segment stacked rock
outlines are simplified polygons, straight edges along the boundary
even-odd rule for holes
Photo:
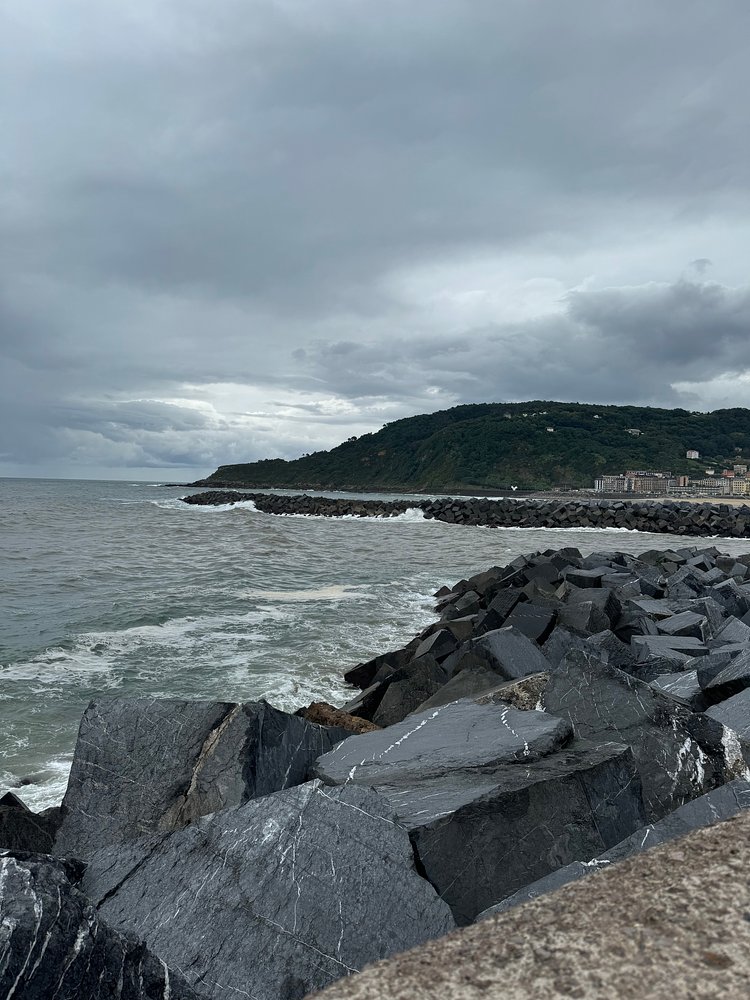
[[[193,505],[221,505],[252,501],[260,512],[275,514],[303,514],[321,516],[392,517],[418,507],[427,519],[468,526],[546,528],[570,528],[579,527],[616,528],[668,534],[699,536],[750,537],[750,507],[706,503],[643,501],[576,500],[571,501],[524,499],[446,498],[419,501],[355,500],[297,495],[212,491],[185,496],[183,502]]]
[[[292,716],[266,705],[109,698],[92,701],[83,718],[63,808],[35,818],[12,796],[0,804],[0,995],[109,997],[118,983],[125,998],[251,996],[260,1000],[294,1000],[374,961],[583,877],[649,847],[750,808],[750,555],[734,559],[712,548],[583,555],[569,547],[521,557],[437,592],[439,618],[404,647],[352,668],[345,677],[361,691],[343,710],[319,704]]]
[[[290,514],[333,517],[394,517],[420,504],[407,501],[359,500],[303,495],[292,496],[272,493],[253,493],[218,491],[212,491],[204,493],[194,494],[181,498],[186,504],[204,506],[220,506],[250,501],[254,503],[257,509],[264,513],[280,515]]]

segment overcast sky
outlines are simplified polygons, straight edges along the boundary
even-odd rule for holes
[[[750,130],[748,126],[750,2],[738,0],[106,0],[0,0],[0,474],[185,480],[229,462],[301,455],[404,416],[473,401],[548,399],[711,408],[750,405]]]

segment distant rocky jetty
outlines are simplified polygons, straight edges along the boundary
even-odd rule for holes
[[[731,537],[750,537],[750,506],[706,503],[644,501],[515,499],[455,498],[440,498],[432,500],[357,500],[303,495],[226,491],[210,491],[183,497],[184,503],[199,505],[221,505],[252,501],[260,512],[275,514],[301,514],[322,516],[393,517],[415,508],[423,511],[425,517],[450,523],[491,527],[560,528],[588,527],[625,529],[679,535]]]
[[[257,1000],[297,1000],[364,966],[478,920],[506,920],[514,906],[573,881],[597,880],[597,871],[680,835],[750,809],[750,558],[691,547],[641,553],[598,552],[585,557],[575,548],[547,550],[494,567],[437,592],[437,620],[404,646],[349,669],[353,698],[343,709],[317,704],[292,715],[258,703],[96,698],[84,712],[63,807],[35,817],[11,794],[0,800],[0,994],[40,1000],[56,995],[133,1000],[251,996]]]

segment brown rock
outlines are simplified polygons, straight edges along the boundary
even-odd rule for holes
[[[325,702],[314,702],[305,708],[300,709],[295,713],[308,721],[319,725],[342,728],[353,733],[359,734],[374,731],[381,728],[373,723],[361,718],[352,715]]]

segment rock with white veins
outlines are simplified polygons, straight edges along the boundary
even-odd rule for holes
[[[331,785],[369,784],[388,801],[410,834],[422,871],[449,904],[458,923],[469,923],[480,910],[555,868],[614,845],[645,822],[640,783],[632,753],[619,743],[565,745],[570,737],[570,725],[541,712],[516,710],[500,703],[479,704],[464,700],[411,716],[402,723],[379,732],[350,738],[317,762],[316,773]]]
[[[458,771],[422,781],[405,778],[376,786],[376,790],[389,802],[409,831],[422,871],[449,905],[458,924],[469,923],[477,913],[524,885],[580,857],[590,857],[616,844],[645,823],[640,782],[631,750],[619,744],[586,744],[580,741],[530,764],[504,764],[495,768]]]
[[[570,738],[572,730],[569,723],[541,712],[516,710],[503,703],[478,704],[471,699],[462,699],[448,704],[414,714],[397,724],[380,731],[351,737],[318,760],[314,769],[316,775],[329,784],[359,783],[373,785],[406,778],[420,780],[449,773],[458,769],[489,767],[516,761],[531,762],[563,746]]]
[[[642,780],[644,801],[649,821],[658,819],[725,780],[728,763],[718,742],[708,736],[705,720],[647,684],[586,653],[572,651],[553,672],[542,696],[544,710],[571,721],[577,738],[594,740],[606,738],[618,740],[632,747]]]
[[[97,849],[146,834],[180,829],[196,818],[308,780],[310,767],[317,758],[350,734],[343,729],[322,727],[278,710],[263,701],[242,704],[165,699],[101,697],[91,701],[81,721],[70,778],[63,803],[63,819],[55,841],[54,853],[87,858]]]
[[[478,915],[477,922],[558,889],[564,885],[600,871],[611,865],[657,845],[687,834],[694,830],[707,827],[734,816],[750,807],[750,780],[736,779],[727,784],[685,804],[658,822],[642,828],[611,849],[590,860],[577,861],[525,887]]]
[[[102,850],[92,857],[81,886],[111,926],[140,935],[167,963],[179,967],[201,995],[224,1000],[229,996],[250,996],[257,1000],[295,1000],[369,963],[446,933],[455,926],[449,910],[430,884],[416,872],[409,838],[382,797],[362,787],[329,788],[315,781],[198,820],[185,829]]]
[[[102,920],[91,903],[69,882],[63,865],[50,859],[22,860],[6,855],[0,858],[0,996],[7,1000],[12,997],[21,1000],[153,1000],[199,1000],[199,996],[178,973],[173,971],[135,938],[116,932]]]

